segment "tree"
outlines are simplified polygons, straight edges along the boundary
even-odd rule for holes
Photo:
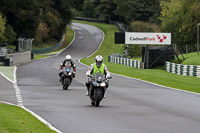
[[[13,27],[15,32],[17,32],[18,37],[21,36],[28,38],[30,37],[33,38],[36,34],[36,30],[38,26],[39,22],[39,7],[37,4],[36,0],[25,0],[27,1],[21,0],[0,0],[1,5],[0,9],[5,16],[6,16],[7,22],[7,23]]]
[[[154,20],[157,16],[159,16],[160,6],[159,7],[160,1],[161,0],[122,0],[124,1],[118,0],[114,0],[114,1],[117,5],[117,10],[116,8],[115,14],[124,20],[128,23],[134,21],[143,21],[147,22],[151,20],[152,22],[152,16]]]
[[[41,42],[50,38],[59,39],[61,38],[63,33],[65,32],[65,28],[67,24],[69,24],[72,18],[71,8],[69,2],[72,0],[24,0],[0,0],[1,5],[0,7],[0,11],[7,20],[7,24],[5,25],[9,25],[14,28],[13,29],[16,34],[17,32],[17,37],[31,38],[35,38],[36,36],[38,42]],[[40,37],[39,38],[40,32],[41,30],[44,36]],[[41,28],[42,30],[38,29]]]
[[[192,44],[196,43],[196,39],[197,33],[196,35],[197,27],[197,23],[199,23],[200,21],[200,4],[199,0],[172,0],[168,1],[163,1],[161,4],[162,11],[161,12],[161,16],[160,18],[162,22],[161,26],[161,30],[164,32],[171,32],[172,34],[173,39],[173,43],[175,43],[183,47],[183,45],[188,44]]]
[[[0,15],[0,40],[3,35],[5,31],[6,26],[5,28],[5,26],[6,22],[4,18],[3,19],[1,12]]]
[[[93,1],[91,0],[84,0],[83,11],[83,16],[89,18],[96,18],[96,13],[95,8],[93,4]]]
[[[103,16],[104,19],[105,17],[105,19],[110,21],[110,19],[114,17],[114,15],[113,11],[116,10],[116,4],[112,1],[114,0],[101,0],[98,7],[96,7],[97,13],[99,15]]]
[[[7,25],[5,31],[4,35],[6,40],[4,41],[7,42],[9,44],[11,44],[16,41],[16,34],[13,30],[13,28],[9,25]]]

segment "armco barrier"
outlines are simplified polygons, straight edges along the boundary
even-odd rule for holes
[[[137,60],[134,60],[126,58],[118,57],[110,55],[109,57],[108,55],[108,61],[113,63],[125,65],[131,67],[135,67],[139,69],[141,68],[141,62]]]
[[[192,65],[185,65],[179,64],[168,62],[166,60],[165,65],[166,71],[180,75],[189,76],[194,76],[200,78],[200,66]]]

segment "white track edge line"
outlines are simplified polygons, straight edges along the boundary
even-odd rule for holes
[[[56,131],[58,133],[63,133],[54,127],[44,119],[32,111],[23,106],[20,106],[12,103],[1,101],[0,102],[1,103],[6,104],[14,106],[19,107],[28,112],[36,118],[43,123],[49,128],[52,130]]]

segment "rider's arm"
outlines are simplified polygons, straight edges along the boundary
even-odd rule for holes
[[[64,62],[61,62],[60,67],[60,69],[61,71],[64,66],[66,62],[66,60],[62,61]]]
[[[73,68],[74,72],[76,72],[76,66],[74,62],[72,61],[71,60],[71,64]]]
[[[107,66],[105,65],[104,73],[106,74],[106,78],[107,78],[111,77],[110,72],[108,70]]]
[[[93,72],[94,64],[91,64],[90,67],[89,66],[87,73],[86,71],[86,76],[91,76],[92,72]]]

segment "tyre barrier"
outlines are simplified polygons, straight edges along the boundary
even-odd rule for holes
[[[185,65],[179,64],[168,62],[166,60],[165,65],[165,67],[166,71],[172,73],[185,76],[194,76],[198,78],[200,78],[200,66],[194,65]]]
[[[129,59],[128,58],[118,57],[110,55],[109,57],[108,55],[108,61],[113,63],[125,65],[130,67],[134,67],[140,69],[141,69],[141,61]]]

